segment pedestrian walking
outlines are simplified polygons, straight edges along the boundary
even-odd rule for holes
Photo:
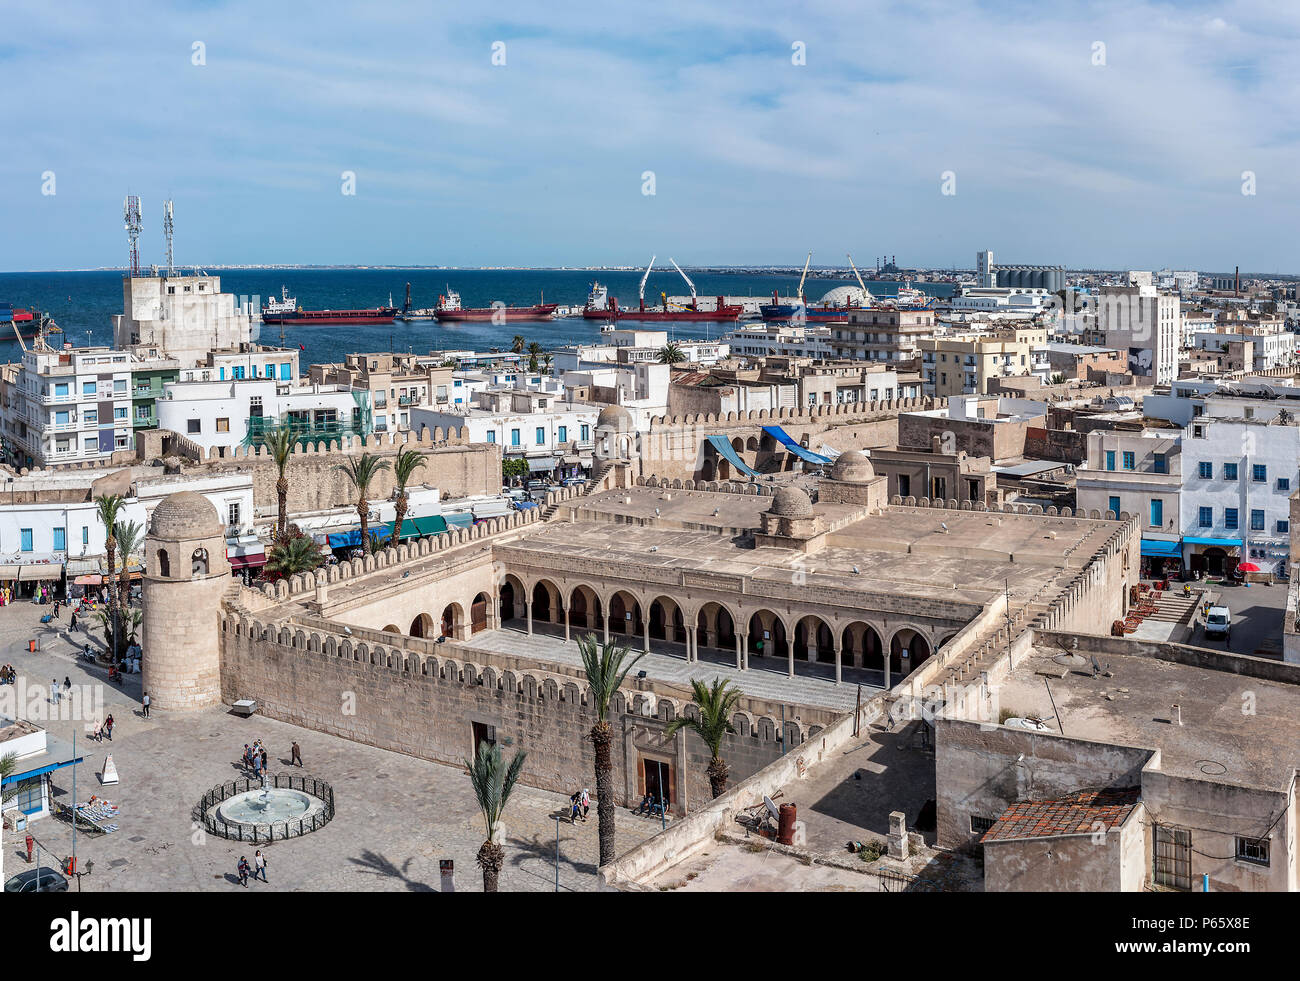
[[[70,631],[76,631],[78,628],[78,624],[76,611],[74,610],[71,614],[69,627]]]
[[[65,680],[63,686],[65,694],[70,696],[72,688],[72,684],[69,676],[65,676]]]
[[[57,679],[52,679],[50,686],[50,699],[51,703],[57,706],[59,703],[59,689]]]
[[[241,885],[247,887],[249,875],[251,870],[246,858],[242,855],[237,866],[237,874]]]
[[[106,717],[104,729],[106,735],[110,742],[112,740],[112,732],[114,724],[113,716],[111,714]]]
[[[60,602],[56,600],[53,606],[53,615],[56,620],[60,619]]]
[[[584,822],[587,822],[590,805],[590,794],[588,788],[584,788],[581,793],[580,798],[580,802],[582,809],[582,818]]]
[[[299,744],[294,740],[291,747],[291,765],[303,766]]]
[[[144,718],[149,718],[150,712],[151,699],[149,694],[146,690],[142,696],[142,713]]]
[[[580,796],[579,792],[575,792],[570,799],[571,804],[570,815],[571,824],[576,824],[581,811]]]
[[[260,760],[262,774],[265,775],[268,769],[268,755],[266,750],[264,747],[261,751]]]
[[[266,872],[267,866],[267,859],[259,849],[255,853],[254,863],[255,869],[254,874],[254,878],[260,877],[263,882],[269,882]]]

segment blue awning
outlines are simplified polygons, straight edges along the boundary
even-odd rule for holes
[[[328,544],[331,549],[347,547],[360,547],[362,543],[361,530],[357,527],[341,533],[332,533],[328,535]],[[380,541],[386,541],[391,537],[393,528],[392,523],[374,525],[369,528],[369,533],[374,536]]]
[[[1184,537],[1184,543],[1224,547],[1241,547],[1243,542],[1239,539],[1198,537]]]
[[[1176,558],[1181,558],[1181,546],[1179,542],[1175,541],[1148,539],[1142,538],[1141,543],[1141,555],[1149,557]]]

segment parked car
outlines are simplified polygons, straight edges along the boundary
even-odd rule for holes
[[[67,892],[69,888],[68,880],[56,870],[48,867],[39,867],[22,872],[6,881],[4,888],[5,893]]]
[[[570,477],[563,480],[561,485],[566,487],[585,484],[588,481],[586,477],[579,476],[575,477]]]
[[[1204,632],[1206,638],[1221,638],[1226,642],[1230,640],[1231,614],[1227,606],[1212,606],[1207,610]]]

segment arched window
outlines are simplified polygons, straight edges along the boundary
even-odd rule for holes
[[[208,555],[206,549],[202,548],[197,548],[193,554],[192,563],[192,575],[206,575],[208,572]]]
[[[158,558],[158,574],[162,577],[166,578],[170,576],[169,557],[165,549],[159,549],[157,554]]]

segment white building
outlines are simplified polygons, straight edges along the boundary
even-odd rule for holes
[[[234,295],[221,293],[219,276],[163,274],[153,276],[123,277],[124,314],[114,316],[114,345],[120,349],[142,348],[153,351],[155,356],[167,355],[187,366],[200,364],[209,351],[237,349],[254,341],[254,325],[260,322],[255,300],[238,301]]]
[[[412,428],[466,428],[469,441],[499,444],[505,458],[526,459],[532,472],[543,473],[575,467],[590,468],[596,420],[601,407],[592,404],[568,401],[545,393],[514,389],[510,390],[488,390],[476,393],[473,404],[456,408],[413,408],[411,415]]]
[[[650,418],[667,414],[669,390],[672,371],[669,365],[651,361],[619,364],[588,364],[574,370],[564,372],[561,379],[566,392],[580,401],[585,401],[597,406],[620,405],[631,413],[638,430],[647,432]]]
[[[1182,456],[1183,435],[1181,430],[1148,429],[1137,433],[1113,430],[1095,430],[1088,435],[1087,461],[1076,472],[1076,499],[1080,511],[1137,515],[1140,524],[1142,567],[1151,573],[1174,570],[1183,557],[1181,504],[1184,479]]]
[[[1182,328],[1178,298],[1174,295],[1157,293],[1152,285],[1139,285],[1101,287],[1097,298],[1099,327],[1105,336],[1105,345],[1127,353],[1129,370],[1134,376],[1151,378],[1154,384],[1168,385],[1177,377]]]
[[[297,430],[324,438],[370,434],[368,393],[336,385],[296,385],[290,382],[266,379],[201,381],[192,379],[166,384],[157,403],[158,426],[186,437],[205,450],[212,447],[235,447],[255,439],[262,430],[278,424],[289,424]]]
[[[1215,419],[1197,419],[1188,426],[1183,442],[1184,491],[1181,500],[1184,558],[1191,570],[1218,571],[1234,562],[1250,560],[1269,572],[1287,567],[1290,535],[1289,495],[1295,490],[1300,463],[1300,427],[1252,420]]]
[[[5,440],[9,461],[17,466],[28,467],[61,463],[102,462],[110,460],[114,452],[132,450],[132,379],[133,359],[128,352],[106,348],[86,348],[57,351],[26,350],[11,393],[5,427]]]
[[[784,356],[821,360],[831,357],[831,329],[825,325],[802,326],[786,324],[759,324],[739,326],[725,336],[733,356],[757,357]]]

